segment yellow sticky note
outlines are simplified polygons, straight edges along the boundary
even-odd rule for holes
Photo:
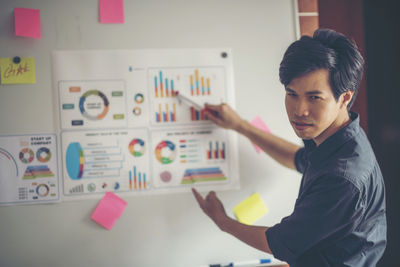
[[[32,84],[36,83],[35,72],[35,61],[32,57],[30,58],[21,58],[20,62],[16,64],[13,62],[13,58],[0,58],[1,84]]]
[[[256,192],[233,208],[234,212],[239,222],[249,225],[251,225],[260,218],[265,215],[268,211],[266,206],[258,193],[257,194]]]

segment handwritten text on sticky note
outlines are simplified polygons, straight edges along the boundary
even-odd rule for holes
[[[111,230],[116,222],[122,214],[127,204],[127,202],[111,192],[107,192],[100,202],[91,216],[91,219],[95,221],[99,224],[106,228],[107,230]]]
[[[32,38],[41,38],[40,14],[40,9],[20,8],[14,8],[14,12],[15,34],[16,36],[20,36]]]
[[[271,132],[271,131],[267,125],[264,122],[260,116],[256,116],[251,122],[252,125],[266,132]],[[258,146],[254,144],[253,144],[258,154],[259,153],[263,151],[263,150]]]
[[[255,193],[234,207],[234,213],[239,222],[249,225],[251,225],[260,218],[265,215],[268,211],[263,201],[258,193]]]
[[[35,58],[21,58],[21,61],[17,64],[14,63],[12,58],[0,58],[1,84],[32,84],[36,83],[35,72]]]

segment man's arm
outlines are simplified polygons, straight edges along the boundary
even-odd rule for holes
[[[295,156],[296,152],[300,149],[300,146],[296,145],[270,133],[268,133],[259,129],[248,122],[243,120],[239,125],[237,131],[248,138],[251,142],[259,146],[264,151],[274,159],[281,164],[289,168],[296,170],[295,161]]]
[[[270,250],[265,232],[268,230],[268,227],[258,226],[251,226],[240,223],[238,221],[234,220],[226,215],[224,208],[221,202],[216,195],[214,191],[211,191],[204,199],[193,187],[192,189],[193,193],[198,203],[201,208],[217,225],[221,230],[226,232],[234,236],[240,240],[251,246],[264,252],[272,254],[271,250]]]
[[[266,235],[266,231],[267,231],[269,227],[263,226],[256,226],[246,225],[239,222],[227,216],[226,216],[219,222],[219,226],[221,230],[230,234],[234,236],[243,242],[255,248],[268,253],[272,254],[271,250],[270,250]]]
[[[273,158],[281,164],[292,169],[296,169],[294,160],[296,152],[300,149],[300,146],[296,145],[270,133],[265,132],[252,125],[248,122],[244,120],[227,104],[215,105],[210,105],[206,104],[206,114],[209,119],[221,127],[234,130],[248,138],[253,143],[257,145]]]

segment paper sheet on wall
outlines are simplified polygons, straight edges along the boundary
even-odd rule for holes
[[[103,51],[58,51],[53,53],[54,79],[58,105],[59,120],[58,126],[61,133],[63,170],[63,195],[65,199],[85,198],[95,196],[100,196],[107,191],[129,194],[169,193],[187,191],[193,186],[201,190],[239,188],[237,144],[237,137],[234,133],[217,127],[205,117],[204,110],[198,110],[178,101],[175,91],[183,92],[197,102],[218,104],[222,100],[234,105],[234,93],[231,54],[229,50],[207,49],[209,50],[125,50]],[[220,56],[222,51],[227,52],[228,58]]]
[[[0,205],[38,203],[55,202],[59,200],[59,193],[57,151],[56,135],[52,134],[51,135],[42,134],[38,135],[26,135],[0,136]]]
[[[0,58],[1,84],[32,84],[36,83],[35,68],[35,59],[31,57],[29,58],[21,58],[20,62],[16,65],[13,61],[13,58]]]

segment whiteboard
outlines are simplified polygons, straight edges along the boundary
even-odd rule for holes
[[[7,1],[1,0],[0,19],[0,57],[34,57],[36,61],[36,85],[0,85],[0,134],[7,135],[47,133],[55,133],[57,125],[54,110],[51,56],[53,50],[119,49],[187,49],[228,47],[232,48],[236,105],[236,109],[242,117],[249,121],[259,114],[273,132],[293,142],[300,143],[289,125],[284,106],[284,87],[279,83],[278,72],[279,64],[288,45],[295,40],[294,0],[275,0],[165,1],[159,0],[125,1],[125,24],[99,24],[98,19],[98,1],[24,0]],[[112,231],[108,231],[94,223],[90,218],[98,200],[74,201],[43,205],[0,207],[1,228],[0,266],[108,266],[112,264],[120,266],[198,266],[206,264],[256,259],[267,255],[242,243],[235,238],[219,230],[201,211],[190,193],[123,197],[129,204]],[[300,174],[280,166],[264,154],[257,154],[248,140],[239,135],[238,142],[240,190],[217,192],[229,215],[233,216],[232,208],[252,193],[259,192],[270,212],[255,224],[271,226],[290,214],[297,196],[300,179]],[[42,39],[29,39],[13,36],[13,7],[37,8],[41,10]]]

